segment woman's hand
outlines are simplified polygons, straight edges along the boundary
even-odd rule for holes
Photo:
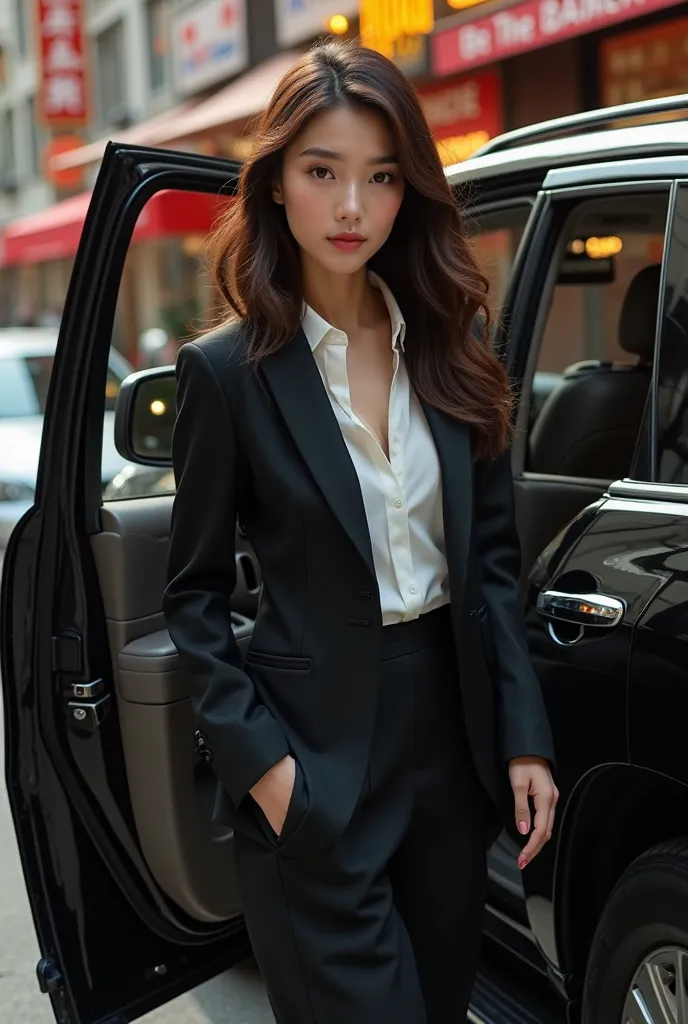
[[[295,782],[295,761],[291,755],[287,755],[269,769],[261,779],[251,788],[250,793],[259,805],[271,827],[278,837],[281,833],[292,794]]]
[[[516,826],[520,834],[527,835],[531,827],[531,818],[528,797],[532,795],[535,807],[534,828],[530,839],[518,858],[518,867],[522,870],[539,852],[552,835],[555,810],[559,795],[546,760],[538,757],[520,757],[511,760],[509,764],[509,777],[515,800],[515,814]]]

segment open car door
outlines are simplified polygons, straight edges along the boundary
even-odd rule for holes
[[[225,969],[249,953],[232,860],[232,834],[212,823],[213,774],[195,737],[189,704],[161,614],[173,489],[160,487],[158,495],[103,501],[103,454],[108,445],[108,359],[125,261],[151,201],[174,190],[181,222],[195,192],[225,204],[235,188],[239,167],[235,163],[196,155],[110,144],[106,151],[87,216],[68,291],[48,398],[35,503],[12,534],[4,561],[0,625],[9,799],[41,954],[37,976],[60,1024],[125,1024]],[[236,599],[249,613],[260,583],[249,554],[239,549],[240,583]],[[234,626],[248,636],[251,624],[238,612]]]

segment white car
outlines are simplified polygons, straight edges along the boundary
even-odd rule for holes
[[[46,400],[58,335],[57,328],[0,327],[0,549],[4,548],[16,523],[33,504]],[[122,380],[133,370],[127,361],[111,347],[109,360],[102,467],[103,484],[110,482],[128,463],[117,453],[114,442],[114,402]]]

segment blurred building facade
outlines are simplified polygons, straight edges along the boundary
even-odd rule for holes
[[[369,42],[389,53],[416,85],[446,164],[466,157],[480,144],[501,131],[603,104],[688,91],[688,3],[671,0],[403,0],[135,0],[0,0],[0,324],[59,316],[88,199],[107,138],[240,158],[251,144],[246,130],[285,70],[313,40],[330,31]],[[186,205],[182,217],[174,204],[161,202],[132,247],[124,279],[117,343],[131,356],[143,331],[163,327],[173,334],[207,299],[207,282],[199,272],[198,249],[213,217],[207,202]],[[83,72],[88,102],[81,113],[65,83]],[[47,88],[55,101],[72,99],[71,113],[45,121]],[[51,63],[59,65],[59,80],[48,82]]]

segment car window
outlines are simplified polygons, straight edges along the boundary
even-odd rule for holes
[[[628,475],[651,384],[659,276],[663,255],[669,192],[644,194],[635,192],[584,201],[569,216],[557,250],[554,283],[548,296],[530,396],[526,469],[532,472],[609,480]]]
[[[663,319],[661,331],[657,381],[656,423],[657,467],[656,480],[671,484],[688,484],[688,183],[683,183],[679,189],[675,206],[667,264]]]
[[[466,225],[471,238],[474,251],[490,283],[490,300],[496,312],[500,311],[504,302],[514,262],[524,231],[532,210],[532,204],[526,200],[484,212],[478,211],[466,218]]]

